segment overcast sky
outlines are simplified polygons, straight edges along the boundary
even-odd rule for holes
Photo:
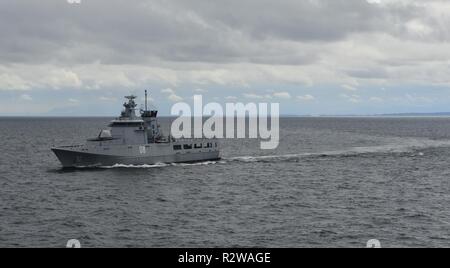
[[[450,111],[450,0],[232,0],[222,1],[200,0],[83,0],[78,4],[76,0],[0,0],[0,115],[113,115],[119,113],[123,95],[133,93],[142,95],[144,89],[151,90],[152,100],[167,115],[172,103],[179,101],[191,102],[193,94],[204,94],[205,101],[226,102],[280,102],[282,114],[363,114],[409,112],[437,112]]]

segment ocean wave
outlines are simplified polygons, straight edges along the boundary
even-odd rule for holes
[[[169,164],[172,166],[200,166],[209,165],[222,164],[227,163],[224,161],[204,161],[206,162],[189,163],[177,163]]]
[[[220,163],[226,163],[223,161],[204,161],[206,162],[186,163],[159,163],[150,165],[146,164],[140,165],[134,165],[116,164],[112,166],[102,166],[98,168],[107,169],[113,169],[117,168],[118,169],[122,168],[147,169],[154,168],[175,167],[180,167],[195,166],[199,166],[212,165]]]
[[[147,165],[149,164],[139,165],[130,165],[120,164],[116,164],[112,166],[102,166],[98,168],[106,169],[123,168],[141,168],[145,169],[154,168],[158,168],[165,167],[169,166],[169,164],[161,163],[156,163],[158,164]]]
[[[248,156],[241,156],[224,158],[225,161],[250,163],[257,162],[273,162],[296,161],[302,158],[317,157],[349,157],[370,154],[402,153],[414,153],[410,156],[421,157],[425,155],[421,150],[429,148],[450,147],[450,141],[427,140],[415,139],[407,139],[409,140],[404,140],[400,143],[375,146],[356,147],[340,150],[319,152],[315,152],[294,154],[274,155]]]

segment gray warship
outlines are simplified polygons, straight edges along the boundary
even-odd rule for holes
[[[211,161],[220,159],[220,146],[217,139],[175,139],[170,135],[164,136],[157,118],[158,110],[147,110],[147,91],[145,91],[145,109],[140,109],[140,116],[136,115],[137,105],[135,101],[136,96],[125,96],[128,101],[123,104],[124,109],[119,117],[111,121],[109,125],[109,129],[102,130],[96,138],[88,139],[86,143],[82,145],[63,146],[51,148],[51,149],[59,160],[64,168],[78,168],[112,166],[121,165],[152,165],[162,163],[187,163],[194,162]]]

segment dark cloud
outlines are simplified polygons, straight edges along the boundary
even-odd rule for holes
[[[379,28],[384,21],[385,14],[383,9],[379,7],[360,0],[341,0],[323,1],[319,0],[299,1],[286,1],[256,0],[243,1],[235,0],[228,1],[219,7],[216,2],[205,0],[196,0],[194,1],[183,1],[185,7],[194,10],[209,20],[219,22],[226,26],[248,33],[257,39],[274,38],[302,41],[314,41],[321,40],[326,41],[339,39],[352,32],[367,31]]]
[[[382,67],[379,67],[375,68],[367,68],[347,71],[347,75],[351,77],[365,79],[385,79],[389,77],[389,73]]]
[[[383,6],[370,4],[363,0],[311,0],[307,1],[289,0],[274,1],[270,0],[229,0],[222,2],[206,0],[177,1],[111,0],[82,1],[78,6],[61,0],[45,0],[39,1],[15,0],[0,2],[0,60],[1,64],[14,63],[36,63],[51,62],[67,64],[99,62],[106,64],[140,64],[151,63],[156,60],[182,62],[236,63],[242,62],[272,64],[288,64],[298,65],[311,63],[318,59],[318,50],[310,46],[308,50],[299,53],[298,47],[290,46],[288,42],[301,43],[328,42],[342,39],[352,33],[379,31],[391,31],[393,23],[411,15],[415,10],[405,6],[396,6],[388,9]]]

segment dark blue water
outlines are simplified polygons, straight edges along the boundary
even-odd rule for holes
[[[49,149],[53,145],[77,144],[97,134],[108,122],[108,118],[71,119],[39,118],[2,118],[0,122],[0,247],[64,247],[67,241],[74,238],[80,240],[83,247],[364,247],[368,239],[379,239],[384,247],[450,247],[450,118],[284,118],[281,123],[281,143],[279,149],[272,151],[261,151],[257,140],[223,140],[223,161],[184,165],[164,165],[63,171]]]

